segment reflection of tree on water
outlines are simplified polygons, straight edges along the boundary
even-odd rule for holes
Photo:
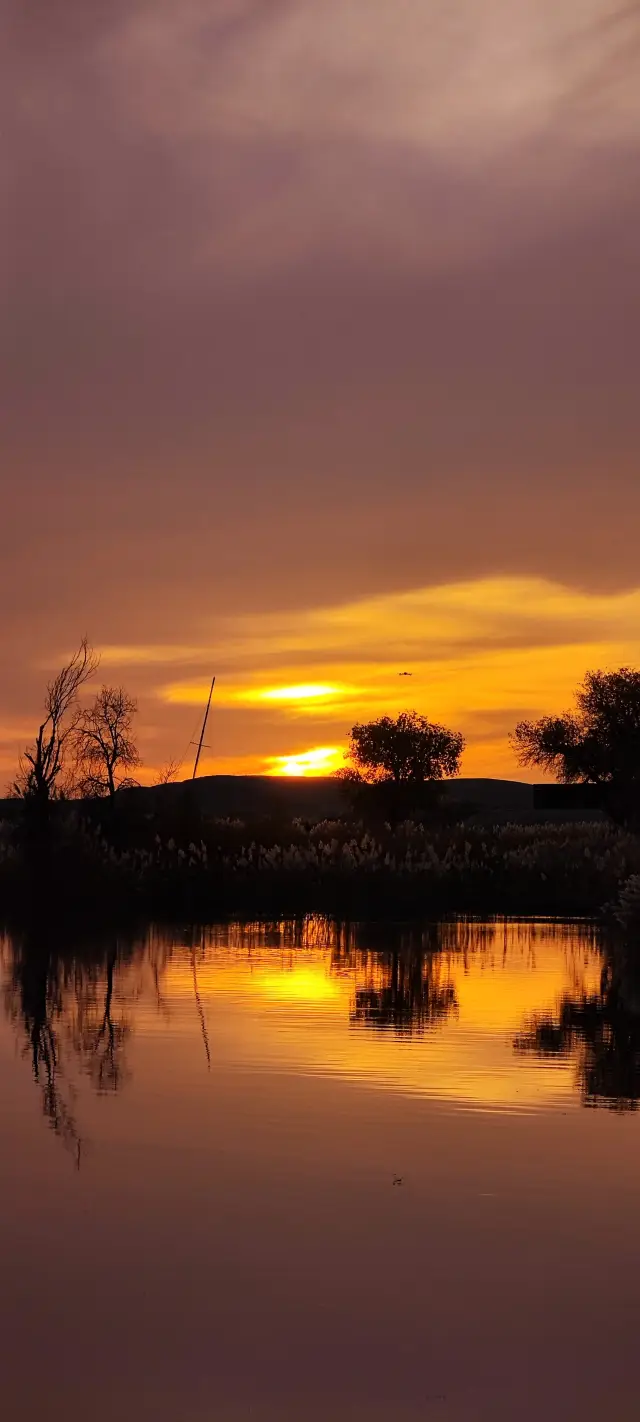
[[[5,993],[6,1005],[12,1020],[23,1027],[26,1039],[25,1052],[30,1057],[34,1078],[41,1090],[43,1110],[53,1129],[67,1147],[75,1153],[79,1164],[81,1143],[75,1119],[71,1094],[62,1087],[60,1066],[62,1050],[60,1036],[60,1022],[64,1009],[64,993],[60,964],[46,939],[34,941],[27,936],[14,949],[9,980]]]
[[[167,1016],[170,1011],[161,994],[161,980],[174,946],[169,935],[152,931],[139,940],[122,933],[74,940],[36,918],[27,930],[3,941],[0,934],[0,955],[5,977],[4,998],[6,1011],[18,1030],[36,1082],[41,1092],[43,1112],[55,1133],[80,1163],[83,1141],[77,1118],[78,1075],[89,1079],[94,1090],[101,1095],[118,1092],[129,1078],[127,1048],[132,1032],[129,1010],[151,985],[157,1011]],[[200,934],[199,946],[190,945],[194,998],[208,1067],[212,1060],[205,1014],[198,983],[198,962],[204,957],[204,936]]]
[[[212,978],[200,994],[199,966],[233,965],[235,959],[251,968],[254,955],[285,972],[297,970],[310,952],[322,975],[345,980],[351,1000],[350,1021],[356,1031],[363,1026],[404,1036],[437,1027],[458,1011],[453,976],[464,972],[477,955],[490,971],[497,971],[513,956],[522,969],[535,969],[536,944],[550,929],[533,925],[454,923],[410,925],[334,923],[322,918],[251,924],[224,924],[176,930],[152,929],[136,940],[121,935],[74,942],[53,933],[43,916],[24,933],[4,942],[5,1003],[16,1025],[42,1096],[43,1110],[54,1131],[79,1158],[78,1087],[87,1077],[98,1094],[117,1092],[128,1079],[128,1047],[134,1024],[134,1006],[143,991],[161,1016],[171,1015],[171,999],[164,1000],[163,974],[170,958],[189,964],[196,1020],[202,1039],[205,1065],[210,1069],[213,1058],[207,1026],[207,1004]],[[632,986],[619,970],[606,969],[600,993],[582,997],[577,990],[564,997],[557,1017],[535,1016],[516,1042],[517,1050],[549,1055],[581,1051],[581,1079],[586,1099],[630,1106],[640,1099],[640,992],[634,1005]],[[578,930],[553,926],[553,938],[563,938],[571,952]],[[597,949],[597,939],[579,929],[579,954]]]
[[[5,997],[6,1010],[25,1038],[25,1052],[31,1063],[34,1078],[41,1090],[43,1111],[53,1130],[80,1163],[82,1141],[75,1113],[76,1092],[69,1068],[75,1060],[89,1076],[98,1091],[116,1091],[127,1075],[124,1054],[129,1031],[122,1007],[114,1008],[115,976],[118,963],[130,956],[130,949],[117,939],[105,945],[77,948],[58,942],[41,924],[13,941]]]
[[[442,1021],[458,1008],[453,983],[441,974],[441,962],[433,954],[393,952],[380,960],[373,972],[373,980],[356,990],[354,1004],[351,1014],[352,1023],[391,1030],[401,1034],[421,1031]]]
[[[555,1014],[542,1014],[534,1016],[515,1040],[515,1050],[520,1053],[532,1053],[542,1058],[558,1058],[576,1054],[578,1061],[578,1076],[585,1104],[595,1106],[602,1104],[617,1110],[636,1110],[640,1098],[640,978],[626,961],[611,958],[603,966],[599,992],[575,997],[564,995]]]
[[[98,1092],[117,1091],[127,1076],[124,1054],[130,1028],[122,1013],[114,1018],[114,975],[118,958],[117,942],[109,949],[104,971],[104,979],[92,973],[77,976],[75,993],[76,1001],[75,1013],[70,1026],[72,1043]]]
[[[356,1024],[394,1030],[402,1034],[424,1030],[447,1018],[458,1007],[453,985],[450,981],[440,982],[432,958],[424,960],[416,956],[407,959],[393,953],[390,961],[379,966],[383,982],[356,989],[354,1006],[351,1013],[351,1021]]]
[[[365,976],[365,984],[356,987],[350,1018],[351,1024],[393,1031],[403,1035],[423,1031],[443,1021],[457,1009],[455,990],[449,976],[445,951],[451,940],[450,925],[441,923],[409,926],[375,923],[343,930],[332,945],[332,965],[337,972],[354,967]]]

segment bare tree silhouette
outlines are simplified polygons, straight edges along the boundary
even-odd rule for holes
[[[137,702],[121,687],[102,686],[91,706],[83,709],[78,719],[76,730],[79,781],[83,794],[96,797],[107,796],[113,800],[117,790],[137,783],[126,773],[140,765],[140,756],[133,737],[133,723],[137,710]]]
[[[176,782],[182,768],[182,761],[175,759],[170,759],[161,766],[156,775],[154,781],[155,785],[164,785]]]
[[[81,713],[79,702],[79,691],[96,672],[99,660],[84,637],[77,652],[48,685],[45,696],[45,714],[33,744],[28,745],[20,761],[17,775],[12,788],[14,794],[34,802],[44,815],[51,799],[55,798],[65,786],[65,778],[72,773],[73,754]]]

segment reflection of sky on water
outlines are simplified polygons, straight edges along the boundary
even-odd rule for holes
[[[636,1352],[640,1135],[632,1106],[640,1093],[637,1001],[628,968],[600,956],[589,929],[523,925],[337,930],[313,920],[308,924],[217,928],[193,935],[152,933],[139,941],[95,935],[91,944],[56,947],[51,934],[1,945],[4,1013],[0,1013],[0,1210],[5,1225],[0,1286],[2,1401],[11,1422],[74,1422],[91,1410],[92,1422],[132,1419],[245,1422],[425,1422],[438,1406],[447,1422],[535,1422],[544,1415],[632,1422],[637,1413]],[[581,1109],[593,1101],[625,1111]]]
[[[392,1092],[425,1096],[465,1107],[519,1111],[580,1103],[578,1033],[557,1044],[555,1051],[521,1050],[524,1035],[534,1022],[551,1020],[564,1000],[580,1002],[599,994],[603,964],[593,932],[586,927],[539,924],[432,926],[425,930],[336,929],[318,919],[299,925],[217,927],[190,935],[153,931],[137,941],[110,940],[102,952],[47,957],[5,942],[5,1002],[15,1025],[22,1021],[31,1060],[41,1050],[37,1071],[52,1114],[51,1073],[63,1094],[67,1082],[77,1103],[90,1080],[99,1093],[117,1089],[129,1075],[141,1041],[171,1042],[175,1073],[201,1033],[217,1068],[333,1076]],[[33,1020],[47,997],[49,1006],[37,1045]]]

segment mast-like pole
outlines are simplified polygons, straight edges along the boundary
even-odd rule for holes
[[[196,778],[200,757],[203,746],[206,729],[211,703],[215,682],[215,674],[212,679],[208,700],[204,717],[199,741],[195,760],[192,779]]]

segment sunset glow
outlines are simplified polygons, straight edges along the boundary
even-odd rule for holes
[[[202,772],[325,775],[340,765],[350,727],[360,720],[413,709],[463,732],[466,740],[462,774],[527,777],[514,759],[508,736],[519,718],[563,710],[571,704],[574,690],[588,668],[635,664],[640,657],[640,590],[592,593],[533,577],[495,577],[426,587],[287,612],[231,617],[218,621],[216,635],[206,647],[189,649],[188,655],[203,671],[186,679],[161,681],[162,668],[141,648],[139,670],[161,710],[172,708],[175,725],[180,708],[204,708],[208,692],[207,667],[219,667]],[[298,751],[291,726],[304,717],[307,743]],[[180,662],[177,648],[164,664],[169,677]],[[122,670],[128,679],[135,673],[132,662]]]
[[[640,933],[640,280],[640,0],[7,0],[1,22],[0,371],[3,377],[0,605],[0,1145],[2,1396],[6,1418],[254,1422],[443,1422],[640,1417],[636,1356],[640,1167],[640,981],[632,958]]]
[[[339,686],[319,683],[307,683],[293,686],[285,686],[263,689],[253,693],[247,693],[246,700],[258,702],[271,702],[279,704],[314,702],[320,700],[328,700],[335,701],[339,699],[342,690]]]
[[[219,618],[215,636],[200,645],[107,646],[104,661],[110,678],[122,679],[139,695],[145,766],[139,774],[146,783],[152,781],[164,758],[182,751],[198,725],[207,700],[211,667],[218,668],[201,770],[202,774],[324,775],[341,766],[349,728],[358,721],[411,708],[464,732],[466,743],[462,774],[527,777],[515,761],[508,738],[518,718],[563,710],[571,704],[575,686],[588,668],[636,664],[640,658],[640,589],[618,592],[582,592],[539,578],[514,577],[470,580],[288,612]],[[27,719],[0,724],[0,763],[7,778],[31,729]],[[59,646],[39,674],[46,675],[67,652]],[[292,724],[304,718],[305,734],[302,749]],[[181,666],[190,669],[185,679],[172,679]],[[190,746],[184,762],[188,769],[192,754]]]
[[[14,196],[0,275],[8,315],[1,329],[11,376],[3,515],[2,606],[12,608],[29,557],[29,590],[6,622],[0,734],[0,781],[6,786],[40,717],[43,688],[85,631],[101,656],[104,682],[124,685],[137,702],[142,780],[183,755],[187,772],[213,673],[216,684],[200,773],[284,773],[323,746],[343,747],[355,721],[412,708],[465,734],[464,775],[521,776],[507,739],[519,717],[564,710],[585,670],[640,660],[638,332],[636,149],[638,145],[637,7],[600,0],[528,0],[520,5],[460,0],[455,22],[436,0],[406,0],[398,10],[379,0],[270,4],[132,1],[124,6],[80,6],[61,35],[52,6],[38,7],[37,42],[27,19],[7,32],[8,191]],[[50,293],[64,292],[65,323],[51,319]],[[36,541],[29,541],[33,506],[40,508]]]
[[[320,747],[290,755],[270,757],[267,762],[267,774],[274,776],[309,777],[331,775],[344,764],[344,753],[337,745],[327,747]]]

